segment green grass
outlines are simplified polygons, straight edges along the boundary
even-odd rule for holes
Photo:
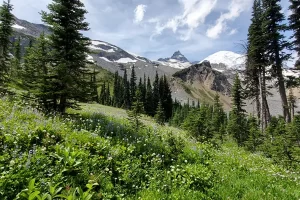
[[[82,199],[90,194],[91,199],[213,199],[299,199],[299,174],[275,165],[268,159],[256,154],[251,154],[238,147],[232,142],[227,142],[218,149],[208,144],[199,144],[184,131],[166,126],[162,127],[155,124],[150,117],[142,116],[144,127],[136,131],[128,121],[126,111],[120,109],[94,104],[82,104],[82,111],[69,110],[71,115],[65,118],[45,116],[35,109],[20,102],[0,98],[0,199],[13,199],[17,196],[21,199],[29,199],[30,194],[33,200],[47,195],[54,199]]]

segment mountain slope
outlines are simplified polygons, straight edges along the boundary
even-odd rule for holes
[[[215,68],[219,70],[223,70],[234,69],[232,70],[239,69],[241,70],[245,69],[246,57],[243,55],[239,54],[229,51],[220,51],[211,55],[204,59],[199,63],[201,63],[204,61],[209,61],[213,66]]]

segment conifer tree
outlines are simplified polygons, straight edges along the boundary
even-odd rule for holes
[[[220,131],[223,126],[223,129],[226,121],[226,115],[223,109],[222,103],[220,101],[220,97],[218,93],[217,92],[214,98],[213,111],[212,122],[212,126],[211,130],[212,130],[214,135],[215,135],[223,134]],[[222,135],[221,135],[220,135],[221,141],[223,137]]]
[[[268,106],[267,100],[266,77],[266,69],[267,61],[265,55],[266,47],[265,40],[263,36],[262,22],[263,12],[261,0],[255,0],[254,2],[252,15],[251,24],[249,28],[248,39],[248,46],[246,70],[245,83],[246,81],[246,93],[248,98],[250,99],[254,98],[256,103],[257,111],[257,115],[260,120],[261,117],[261,123],[263,131],[267,124],[270,119],[270,112]]]
[[[8,2],[4,1],[2,6],[0,6],[0,91],[2,90],[6,90],[6,83],[7,83],[9,79],[10,63],[10,51],[9,53],[10,45],[10,36],[12,35],[13,31],[12,26],[14,23],[14,17],[12,13],[13,8],[11,4],[10,5],[10,0],[6,1]]]
[[[130,103],[130,88],[129,83],[127,79],[127,70],[125,69],[124,73],[123,82],[123,86],[124,90],[123,97],[124,102],[123,103],[123,107],[126,109],[130,109],[131,104]]]
[[[151,115],[149,116],[154,116],[153,98],[152,87],[149,76],[147,82],[146,94],[145,103],[145,108],[144,106],[146,114]]]
[[[160,125],[164,125],[165,121],[165,113],[163,108],[162,103],[163,102],[159,101],[158,106],[156,110],[155,119],[157,124],[158,123]]]
[[[19,36],[18,39],[15,41],[14,46],[13,52],[14,58],[12,60],[12,71],[11,69],[13,76],[15,76],[19,75],[21,71],[21,56],[22,58],[21,51],[21,39]],[[18,77],[14,77],[16,78]]]
[[[133,104],[132,105],[131,110],[128,111],[128,115],[129,119],[133,124],[136,130],[140,130],[138,129],[140,128],[142,123],[141,124],[141,120],[140,122],[141,115],[144,111],[143,104],[142,100],[141,102],[142,96],[141,91],[138,89],[137,88]]]
[[[159,85],[159,77],[157,71],[156,72],[155,79],[153,85],[153,108],[157,108],[159,100],[160,100],[160,96]]]
[[[113,99],[114,103],[112,104],[116,107],[119,107],[120,95],[119,95],[120,93],[120,89],[122,89],[118,86],[120,86],[119,81],[120,80],[119,77],[118,71],[116,71],[114,75],[114,82],[113,95]]]
[[[172,109],[173,103],[172,96],[172,92],[170,88],[169,84],[165,75],[163,77],[163,91],[162,98],[161,98],[163,102],[163,106],[165,113],[165,119],[168,120],[172,117],[172,115],[173,107]]]
[[[24,89],[29,93],[25,96],[31,98],[36,98],[40,104],[42,108],[46,111],[51,111],[51,109],[55,109],[57,104],[56,98],[53,92],[56,88],[56,84],[52,81],[53,77],[52,70],[49,66],[49,55],[50,49],[48,41],[45,37],[44,33],[42,33],[35,43],[33,47],[26,48],[26,56],[24,57],[25,65],[23,74],[22,79]]]
[[[234,136],[237,141],[239,145],[243,145],[247,138],[247,129],[245,115],[245,111],[243,108],[245,104],[244,103],[243,88],[242,88],[240,80],[237,73],[235,78],[233,87],[232,92],[232,100],[233,106],[232,110],[230,114],[229,120],[227,128],[228,132]]]
[[[91,96],[92,101],[99,103],[98,89],[96,76],[97,74],[95,67],[96,68],[95,64],[94,66],[94,70],[91,76],[91,92],[92,92]]]
[[[283,61],[290,59],[290,55],[284,51],[290,46],[289,42],[285,40],[285,36],[282,33],[282,31],[286,31],[287,27],[284,23],[285,18],[280,4],[280,0],[263,0],[263,9],[264,9],[262,26],[263,32],[263,36],[266,43],[266,50],[265,54],[268,60],[268,65],[272,65],[272,69],[273,75],[277,78],[279,91],[281,98],[283,110],[283,115],[286,121],[289,122],[291,121],[290,113],[289,111],[286,92],[284,79],[283,74]]]
[[[107,96],[105,95],[107,94],[106,91],[107,93],[106,85],[105,81],[102,85],[100,93],[100,104],[105,105],[106,105]]]
[[[59,104],[58,111],[62,113],[65,113],[67,107],[71,107],[76,106],[76,101],[85,97],[87,91],[86,90],[88,83],[84,76],[87,72],[86,66],[88,63],[86,56],[89,51],[90,40],[86,37],[84,37],[82,32],[88,30],[88,23],[84,22],[87,11],[84,8],[83,2],[79,0],[53,0],[51,4],[48,5],[49,13],[42,11],[42,18],[45,23],[49,25],[50,33],[49,40],[51,48],[51,64],[54,70],[57,86],[56,91],[52,91],[58,95]]]
[[[137,88],[136,83],[137,79],[135,71],[135,66],[133,65],[132,67],[130,81],[130,100],[131,104],[133,103],[135,96]]]
[[[299,57],[300,57],[300,1],[298,0],[290,0],[291,5],[290,6],[289,8],[292,13],[288,18],[290,23],[289,28],[293,31],[293,35],[292,38],[294,38],[293,43],[293,49],[297,52]],[[295,67],[300,67],[300,60],[297,60],[299,61],[295,63]]]
[[[258,123],[257,119],[253,116],[250,116],[248,119],[249,135],[247,141],[246,140],[245,144],[246,147],[249,151],[254,152],[256,151],[258,147],[262,142],[261,132],[260,132]]]
[[[293,93],[293,89],[291,88],[289,89],[288,102],[291,115],[292,120],[293,119],[295,114],[295,108],[297,107],[296,104],[296,98]]]

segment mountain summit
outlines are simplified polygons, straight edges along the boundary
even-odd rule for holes
[[[172,67],[172,68],[183,69],[187,68],[191,66],[191,64],[185,56],[178,50],[173,54],[171,58],[162,58],[158,59],[158,62],[161,64]]]
[[[173,59],[183,62],[189,62],[187,58],[179,51],[177,51],[172,55],[171,59]]]

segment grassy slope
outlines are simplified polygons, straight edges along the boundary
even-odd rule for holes
[[[124,110],[93,104],[83,104],[83,110],[79,111],[81,117],[76,120],[53,118],[47,118],[34,109],[26,107],[0,99],[0,199],[11,199],[27,185],[28,181],[33,178],[37,178],[37,186],[42,193],[47,192],[44,182],[61,183],[62,188],[69,184],[71,187],[80,186],[84,189],[84,185],[89,181],[99,184],[94,189],[94,198],[101,197],[105,199],[117,198],[134,199],[263,199],[300,199],[299,182],[299,175],[272,164],[271,161],[259,155],[249,153],[235,146],[233,142],[228,142],[219,150],[215,150],[208,145],[197,143],[183,131],[169,127],[160,127],[153,123],[152,119],[147,117],[142,118],[146,125],[144,129],[139,131],[133,130],[125,119],[127,114]],[[68,193],[64,189],[62,193]]]

